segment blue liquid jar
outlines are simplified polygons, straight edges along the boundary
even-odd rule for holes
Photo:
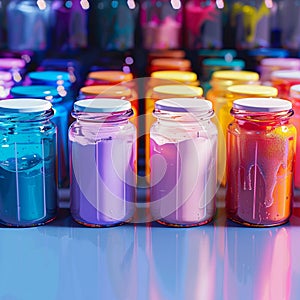
[[[9,50],[23,50],[44,51],[49,47],[50,41],[50,25],[52,12],[51,11],[51,1],[19,0],[13,0],[8,4],[6,12],[7,18],[7,24],[8,46]]]
[[[57,152],[58,166],[58,183],[59,187],[68,186],[69,178],[68,141],[68,112],[62,101],[62,99],[55,87],[48,86],[38,85],[36,86],[21,86],[15,87],[11,89],[11,96],[14,98],[37,98],[47,100],[51,102],[54,113],[52,120],[57,126],[57,146],[58,154]]]
[[[134,44],[136,20],[138,16],[138,5],[137,1],[129,0],[130,1],[120,0],[97,0],[93,1],[89,1],[91,8],[89,14],[89,25],[90,33],[89,31],[90,43],[95,45],[95,46],[104,50],[116,50],[123,51],[134,48]]]
[[[56,174],[55,170],[56,164],[56,125],[49,120],[53,114],[50,101],[36,99],[10,99],[8,100],[0,101],[0,213],[0,223],[9,226],[23,227],[40,225],[49,222],[55,218],[57,209],[57,197]]]

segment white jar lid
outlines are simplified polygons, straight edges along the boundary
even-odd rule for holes
[[[295,85],[291,86],[290,91],[290,96],[296,99],[300,99],[300,84]]]
[[[271,78],[287,79],[294,80],[300,80],[300,71],[294,70],[279,70],[271,73]]]
[[[239,99],[234,101],[233,104],[233,108],[241,110],[243,110],[251,112],[276,112],[288,110],[292,109],[292,104],[290,101],[277,98],[242,98],[244,99]]]
[[[163,110],[173,112],[191,112],[189,113],[203,112],[208,111],[212,109],[212,104],[210,101],[201,99],[185,98],[168,98],[170,99],[165,99],[159,100],[155,102],[155,108],[159,110]]]
[[[50,109],[51,109],[52,105],[50,101],[40,99],[22,98],[18,98],[14,99],[0,100],[0,112],[15,113],[22,113],[41,112],[46,111]]]
[[[76,101],[74,104],[74,110],[77,111],[85,112],[90,113],[97,113],[116,112],[126,111],[130,109],[131,109],[131,104],[129,101],[117,99],[109,98],[95,98],[93,99],[89,99]]]

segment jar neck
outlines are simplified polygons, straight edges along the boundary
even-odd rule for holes
[[[231,114],[237,121],[240,125],[247,124],[245,123],[250,124],[256,126],[275,126],[287,124],[292,116],[294,115],[294,111],[292,109],[283,111],[275,112],[251,112],[232,108],[231,110]]]
[[[13,123],[18,125],[27,124],[35,124],[39,123],[48,122],[50,119],[54,114],[53,108],[49,110],[41,112],[23,113],[9,113],[9,117],[7,113],[1,113],[0,111],[0,123]]]
[[[119,123],[117,124],[124,123],[128,123],[128,119],[133,115],[133,111],[131,108],[130,110],[119,112],[108,112],[106,113],[90,112],[74,111],[71,113],[73,117],[79,121],[83,122],[98,123],[103,123],[112,124]]]

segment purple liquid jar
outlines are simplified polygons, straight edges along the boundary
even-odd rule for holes
[[[77,222],[87,226],[96,227],[101,227],[117,225],[130,220],[134,215],[135,195],[136,177],[135,172],[136,148],[135,144],[136,138],[136,130],[133,124],[127,121],[132,114],[131,105],[129,101],[117,99],[99,99],[94,99],[80,100],[74,103],[74,109],[72,114],[76,121],[70,126],[69,133],[70,165],[71,182],[70,186],[71,208],[71,213],[73,217]]]
[[[214,115],[211,102],[205,100],[185,98],[173,98],[156,101],[154,115],[157,119],[150,129],[150,161],[151,171],[150,175],[151,181],[151,201],[150,205],[152,218],[163,224],[168,226],[185,227],[202,225],[212,220],[216,210],[215,197],[217,186],[216,164],[217,160],[217,129],[210,119]]]

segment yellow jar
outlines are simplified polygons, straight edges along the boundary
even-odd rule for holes
[[[162,99],[171,98],[201,98],[203,94],[203,88],[199,87],[184,85],[160,85],[162,86],[157,86],[153,88],[151,96],[151,101],[146,102],[147,105],[145,110],[146,112],[146,124],[145,147],[145,167],[146,175],[150,175],[150,165],[149,161],[150,157],[150,135],[149,137],[150,128],[155,121],[155,119],[152,115],[154,108],[155,102]]]
[[[259,74],[255,72],[249,71],[231,71],[217,71],[212,74],[212,79],[210,83],[212,87],[206,94],[206,99],[211,101],[213,104],[213,108],[215,112],[217,122],[217,126],[220,132],[218,136],[218,179],[224,186],[226,182],[225,174],[226,160],[225,137],[226,130],[228,125],[232,119],[230,113],[231,106],[228,102],[228,87],[236,85],[254,85],[252,84],[259,85]]]

